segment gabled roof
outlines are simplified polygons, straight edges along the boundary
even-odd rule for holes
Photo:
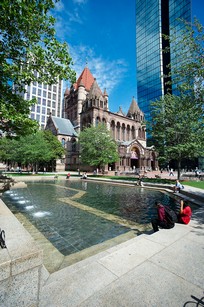
[[[141,112],[141,110],[140,110],[138,105],[134,97],[133,98],[131,104],[128,111],[127,116],[131,114],[134,114],[138,112]]]
[[[94,81],[94,78],[90,71],[88,67],[85,67],[78,79],[76,83],[74,84],[75,90],[76,88],[77,90],[81,83],[82,84],[84,85],[85,89],[89,91]]]
[[[116,114],[120,115],[125,116],[124,112],[122,111],[122,107],[120,105],[118,112]]]
[[[69,119],[59,118],[60,117],[51,116],[51,118],[53,122],[54,125],[58,131],[58,134],[66,135],[73,136],[71,135],[77,136],[77,135],[76,131],[75,131],[73,126]]]
[[[99,87],[96,81],[96,79],[94,79],[94,81],[90,89],[89,94],[89,98],[95,97],[99,97],[103,95],[100,88]]]
[[[67,87],[64,93],[64,96],[68,96],[70,92],[68,88]]]

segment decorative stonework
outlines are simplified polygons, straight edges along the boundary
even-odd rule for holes
[[[140,109],[134,97],[132,99],[127,115],[124,114],[121,106],[119,107],[119,111],[115,113],[109,111],[109,104],[107,90],[102,91],[98,85],[96,80],[91,73],[87,66],[85,67],[77,81],[70,89],[66,89],[64,96],[64,111],[65,118],[71,122],[76,132],[78,133],[86,127],[100,123],[104,123],[110,131],[113,138],[118,144],[118,149],[120,157],[120,161],[116,163],[106,166],[106,170],[131,170],[135,169],[139,170],[142,168],[156,169],[158,166],[157,157],[154,152],[154,148],[148,148],[146,142],[146,127],[144,123],[144,114]],[[67,153],[65,165],[65,169],[76,169],[80,166],[79,147],[74,151],[71,150],[70,139],[67,143]],[[131,151],[135,151],[136,157],[131,156]],[[60,139],[60,132],[57,130],[58,139]],[[87,165],[85,170],[88,170]]]

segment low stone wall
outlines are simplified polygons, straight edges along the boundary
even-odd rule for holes
[[[42,284],[43,270],[44,270],[43,263],[43,255],[41,250],[37,246],[34,240],[12,213],[3,202],[0,198],[0,228],[4,230],[6,238],[5,240],[7,248],[2,249],[0,246],[0,305],[5,307],[16,306],[38,306],[40,290]]]

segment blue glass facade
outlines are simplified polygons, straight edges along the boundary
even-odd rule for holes
[[[167,43],[162,36],[164,34],[170,35],[171,27],[176,28],[179,32],[181,25],[177,19],[178,18],[182,18],[191,22],[191,0],[136,0],[136,47],[137,69],[137,85],[138,103],[140,108],[145,113],[145,117],[148,121],[150,118],[149,110],[150,102],[155,100],[167,93],[167,86],[165,82],[169,80],[160,77],[168,74],[168,70],[167,66],[171,61],[170,54],[164,53],[162,51]]]

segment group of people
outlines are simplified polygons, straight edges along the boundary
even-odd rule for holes
[[[159,202],[155,202],[155,203],[157,210],[157,217],[151,220],[153,230],[156,232],[159,230],[159,227],[166,229],[169,229],[174,227],[174,225],[175,221],[171,220],[167,217],[167,213],[165,209],[165,206],[163,205]],[[183,198],[180,202],[180,210],[178,214],[176,220],[177,218],[176,222],[184,224],[188,224],[190,221],[192,215],[192,211],[188,203],[184,202]]]

